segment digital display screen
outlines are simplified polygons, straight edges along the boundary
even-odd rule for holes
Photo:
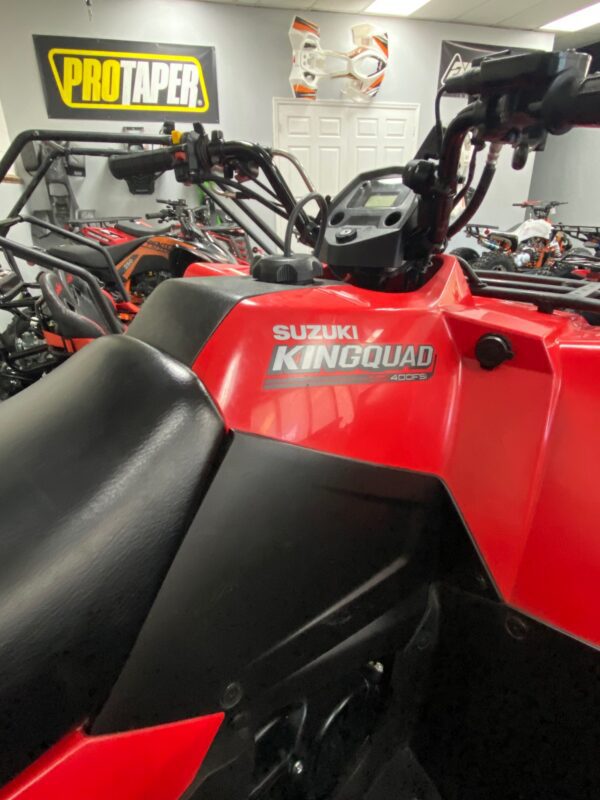
[[[365,208],[384,208],[393,206],[396,200],[397,194],[381,193],[372,193],[367,199],[365,203]]]

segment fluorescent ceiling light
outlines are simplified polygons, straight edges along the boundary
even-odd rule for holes
[[[365,10],[368,13],[397,16],[409,16],[417,10],[427,4],[430,0],[376,0]]]
[[[542,26],[541,30],[547,30],[569,32],[575,32],[592,26],[600,23],[600,2],[579,10]]]

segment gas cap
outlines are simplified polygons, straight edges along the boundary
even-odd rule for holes
[[[256,258],[251,267],[251,274],[254,279],[261,282],[284,284],[296,284],[303,285],[314,283],[315,278],[321,277],[323,273],[322,263],[312,254],[293,254],[288,256],[284,255],[265,254]]]
[[[336,240],[341,243],[345,243],[354,240],[357,236],[357,232],[356,228],[350,227],[345,227],[336,232]]]

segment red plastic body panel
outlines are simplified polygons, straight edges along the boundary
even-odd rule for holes
[[[0,791],[0,800],[178,800],[192,782],[223,720],[223,713],[130,732],[94,737],[86,736],[80,729],[68,735]]]
[[[249,273],[249,265],[237,262],[229,264],[201,262],[194,262],[187,267],[184,276],[185,278],[196,277],[233,276],[247,276]]]
[[[596,269],[592,270],[584,268],[579,269],[574,269],[570,275],[575,276],[591,281],[600,281],[600,273]]]
[[[600,443],[597,402],[600,395],[600,331],[572,313],[541,314],[530,305],[472,297],[456,260],[446,256],[439,271],[427,285],[414,293],[390,294],[370,291],[343,284],[298,289],[256,297],[241,302],[229,313],[201,352],[194,368],[221,409],[228,427],[349,458],[438,475],[448,487],[504,600],[518,609],[586,641],[600,646],[600,546],[596,466]],[[294,374],[295,385],[267,380],[275,345],[273,327],[283,325],[355,325],[360,344],[431,344],[437,353],[433,375],[425,380],[390,380],[390,374],[328,373],[324,385],[313,385]],[[478,338],[489,332],[506,334],[512,343],[514,358],[493,371],[482,370],[473,353]]]
[[[81,235],[94,240],[104,246],[118,245],[135,239],[136,237],[126,233],[114,226],[89,225],[81,227]]]

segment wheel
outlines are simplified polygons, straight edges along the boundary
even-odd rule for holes
[[[450,252],[449,255],[453,255],[463,259],[472,265],[480,258],[480,254],[472,248],[466,247],[459,247]]]
[[[512,257],[506,254],[500,253],[487,253],[483,255],[473,264],[473,268],[478,271],[491,271],[512,272],[516,272],[516,266]]]

